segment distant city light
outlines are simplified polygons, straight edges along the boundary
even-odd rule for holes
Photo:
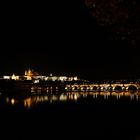
[[[10,76],[3,76],[3,79],[10,79]]]
[[[19,80],[19,76],[15,76],[15,75],[14,73],[11,77],[11,79],[15,80]]]
[[[39,80],[34,80],[34,83],[39,83]]]
[[[15,104],[15,100],[13,99],[11,99],[11,104],[14,105]]]
[[[23,76],[17,76],[14,74],[11,76],[3,76],[3,79],[7,79],[18,80],[24,79],[25,80],[34,80],[34,83],[39,83],[39,80],[52,81],[73,81],[73,80],[77,81],[78,80],[77,76],[72,77],[62,76],[54,76],[51,74],[48,76],[39,75],[38,73],[33,71],[34,70],[28,69],[30,70],[25,70],[25,72]]]

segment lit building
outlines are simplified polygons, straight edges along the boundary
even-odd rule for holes
[[[78,76],[71,77],[63,76],[53,76],[51,73],[49,76],[45,76],[39,75],[39,73],[32,71],[34,70],[28,69],[30,70],[25,70],[25,72],[23,76],[17,76],[14,74],[11,76],[3,76],[3,79],[7,79],[11,80],[9,79],[16,80],[32,80],[36,83],[39,83],[40,80],[49,81],[75,81],[80,80],[76,77]]]
[[[19,80],[19,76],[16,76],[13,72],[13,75],[11,76],[3,76],[3,79],[11,80],[9,79],[15,80]]]
[[[3,76],[3,79],[10,79],[10,76]]]
[[[25,70],[24,78],[25,76],[26,80],[31,80],[35,77],[40,75],[38,73],[33,71],[33,70],[30,69],[28,70],[29,71]]]
[[[11,77],[12,80],[19,80],[19,76],[15,76],[14,72],[13,75]]]

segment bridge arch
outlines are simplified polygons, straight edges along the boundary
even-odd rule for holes
[[[126,87],[124,86],[122,86],[122,90],[125,91],[126,91]]]
[[[72,90],[72,87],[67,85],[65,88],[65,90],[69,91]],[[48,90],[48,87],[47,88]]]
[[[128,85],[128,90],[131,91],[135,91],[139,88],[135,85],[130,85],[129,87]]]
[[[112,86],[108,86],[107,88],[110,92],[113,88]]]
[[[75,91],[78,90],[78,86],[74,86],[74,89]]]
[[[122,91],[122,86],[118,85],[114,87],[114,90],[117,91]]]
[[[84,91],[85,91],[89,88],[87,86],[83,86],[82,89]]]
[[[97,86],[93,86],[92,89],[93,90],[95,91],[99,88]]]

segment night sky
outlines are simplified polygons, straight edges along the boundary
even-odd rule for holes
[[[132,78],[140,78],[140,56],[138,51],[140,43],[140,6],[139,1],[133,0],[108,0],[108,2],[105,0],[55,0],[44,3],[7,3],[3,4],[1,23],[1,30],[0,71],[1,75],[6,74],[11,74],[15,71],[15,74],[23,74],[25,69],[31,68],[43,74],[47,74],[51,73],[61,75],[77,75],[84,78],[95,79],[109,79]]]

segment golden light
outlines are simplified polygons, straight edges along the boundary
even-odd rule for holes
[[[11,104],[14,105],[15,104],[15,100],[13,99],[11,99]]]
[[[9,98],[7,96],[6,100],[7,104],[9,102]]]
[[[62,96],[61,94],[59,99],[61,100],[59,101],[66,101],[67,100],[67,96],[62,94]]]
[[[10,76],[3,76],[4,79],[10,79]]]
[[[31,102],[32,104],[31,99],[32,98],[27,98],[29,99],[24,100],[24,107],[26,107],[30,108],[31,106]]]
[[[19,76],[15,76],[14,72],[13,75],[12,74],[11,79],[15,80],[19,80]]]

